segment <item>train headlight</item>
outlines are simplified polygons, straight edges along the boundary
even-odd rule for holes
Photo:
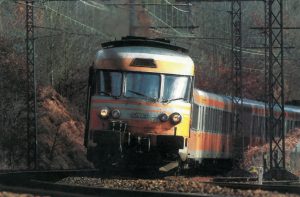
[[[179,124],[181,122],[182,118],[182,117],[179,113],[175,112],[176,113],[171,114],[170,119],[171,123],[174,124]]]
[[[159,115],[159,118],[161,122],[165,122],[168,121],[169,118],[167,114],[165,113],[163,113]]]
[[[120,111],[118,109],[114,109],[111,113],[111,115],[113,119],[117,119],[120,118]]]
[[[109,114],[109,108],[108,107],[104,107],[100,109],[99,116],[102,118],[108,118]]]

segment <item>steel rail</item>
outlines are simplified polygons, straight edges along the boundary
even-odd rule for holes
[[[29,194],[41,196],[56,196],[73,197],[81,197],[83,196],[88,197],[92,197],[92,195],[85,195],[73,193],[67,192],[49,191],[48,191],[44,189],[36,189],[24,187],[16,186],[14,186],[0,185],[0,191],[4,192],[8,192],[22,194]]]
[[[94,196],[109,197],[113,196],[132,197],[132,196],[139,197],[175,197],[179,196],[186,197],[210,197],[214,196],[218,197],[220,195],[213,195],[197,193],[168,192],[148,191],[135,190],[121,189],[107,188],[95,187],[81,186],[65,184],[60,184],[53,182],[58,178],[66,177],[72,175],[91,175],[100,171],[95,170],[72,170],[66,171],[60,170],[62,171],[36,171],[16,172],[4,173],[0,174],[0,191],[7,191],[19,193],[25,193],[42,195],[59,196],[73,196],[77,197],[86,196]]]
[[[257,189],[268,191],[276,191],[280,193],[287,193],[300,194],[300,184],[299,182],[295,183],[289,182],[290,183],[278,182],[265,182],[261,185],[252,183],[253,184],[246,183],[242,183],[224,182],[207,182],[205,183],[217,185],[221,187],[226,187],[234,189],[249,190],[259,190]]]
[[[78,170],[54,170],[34,171],[27,170],[25,171],[0,171],[0,184],[3,185],[18,185],[20,182],[22,186],[23,182],[25,182],[25,183],[29,180],[46,180],[55,181],[70,176],[92,176],[96,175],[101,172],[99,170],[91,169],[82,169]]]
[[[169,192],[149,191],[135,190],[123,189],[109,188],[97,187],[79,186],[63,184],[56,184],[47,182],[39,181],[32,181],[34,187],[42,188],[46,188],[52,191],[56,191],[61,192],[69,191],[76,194],[93,195],[104,197],[118,196],[127,197],[133,197],[131,196],[138,197],[180,197],[208,197],[217,196],[217,197],[220,195],[213,195],[197,193],[193,193],[173,192]]]
[[[93,196],[110,197],[114,196],[131,197],[133,196],[138,197],[194,197],[223,197],[223,195],[214,195],[194,193],[169,192],[154,192],[146,191],[124,190],[117,189],[99,188],[94,188],[74,186],[64,185],[57,185],[53,184],[53,188],[49,190],[45,188],[41,189],[29,188],[25,187],[7,186],[0,185],[0,191],[10,192],[17,193],[23,193],[37,195],[53,196],[76,197],[95,197]],[[73,190],[75,187],[75,191]]]

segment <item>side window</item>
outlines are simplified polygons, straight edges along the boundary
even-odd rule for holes
[[[258,136],[261,136],[262,131],[262,127],[263,123],[262,118],[263,117],[259,116],[259,131]]]
[[[203,126],[203,130],[206,131],[207,131],[208,127],[207,129],[208,121],[207,123],[208,119],[208,107],[206,107],[204,109],[204,114],[203,112],[204,116],[203,124],[204,122]]]
[[[206,118],[205,115],[206,111],[206,107],[204,106],[203,106],[201,108],[201,124],[199,125],[201,125],[200,129],[201,131],[205,131],[205,122]]]
[[[209,131],[213,131],[213,112],[212,108],[209,108],[209,126],[208,124],[209,128]]]
[[[216,127],[216,132],[219,133],[219,128],[220,126],[219,127],[220,123],[220,118],[221,118],[219,114],[220,112],[220,110],[218,109],[216,109],[216,124],[217,122]]]
[[[100,82],[99,86],[98,91],[100,95],[109,96],[119,96],[121,95],[122,87],[122,74],[121,72],[109,71],[101,71],[100,74]]]
[[[262,135],[261,135],[263,139],[263,143],[264,142],[267,140],[266,137],[267,132],[266,131],[266,119],[264,115],[262,118]]]
[[[204,120],[203,115],[203,106],[199,106],[199,117],[198,121],[199,119],[198,126],[199,131],[203,131],[203,118]]]
[[[253,117],[253,130],[252,135],[255,136],[257,132],[257,123],[258,125],[257,121],[257,117],[255,114]]]
[[[206,108],[205,117],[205,131],[209,131],[210,128],[209,127],[210,121],[209,123],[210,119],[210,108],[208,107]]]
[[[209,127],[209,131],[214,131],[214,116],[213,109],[211,108],[209,108],[209,120],[210,118]]]
[[[213,111],[213,124],[212,122],[213,127],[213,131],[216,132],[217,130],[217,122],[218,124],[217,115],[217,110],[215,109],[211,110]]]
[[[256,122],[255,127],[254,136],[258,136],[257,135],[259,128],[259,118],[256,114],[255,119]]]
[[[221,133],[222,133],[222,122],[224,117],[223,116],[223,110],[218,110],[218,123],[219,121],[218,128],[218,132]]]
[[[220,118],[219,123],[219,132],[222,133],[222,125],[224,117],[223,114],[223,110],[220,110],[219,113],[219,120]]]
[[[290,120],[286,121],[288,122],[288,129],[287,131],[288,133],[291,128],[291,125],[292,121]]]
[[[287,120],[285,118],[284,127],[284,131],[287,132]]]
[[[184,98],[181,100],[188,101],[190,100],[190,89],[191,80],[189,77],[185,76],[181,76],[165,75],[164,80],[164,86],[168,88],[165,88],[163,94],[163,99],[169,99]]]
[[[226,112],[226,134],[229,134],[230,130],[229,132],[230,128],[230,112]]]
[[[265,123],[266,119],[264,115],[262,118],[262,125],[263,133],[265,130]]]
[[[226,112],[226,124],[225,122],[226,126],[225,128],[226,134],[229,134],[230,130],[229,132],[230,128],[230,112]]]
[[[299,123],[299,121],[295,121],[295,127],[298,127]]]
[[[94,67],[90,67],[89,71],[89,75],[88,84],[90,88],[90,95],[94,95],[96,91],[96,84],[97,86],[96,82],[96,78],[95,80],[96,76],[95,71],[93,68]]]
[[[195,104],[193,106],[192,121],[192,128],[196,130],[197,130],[199,129],[198,124],[199,126],[198,122],[199,124],[199,106]]]
[[[215,132],[219,133],[217,132],[219,132],[219,118],[220,120],[219,115],[219,110],[217,109],[215,109],[216,125]]]
[[[222,133],[225,133],[226,135],[227,131],[226,129],[227,121],[226,123],[227,119],[227,112],[225,111],[223,111],[222,127],[221,130],[222,128]]]

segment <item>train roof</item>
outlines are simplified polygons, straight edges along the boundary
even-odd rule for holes
[[[98,51],[94,63],[94,69],[100,69],[115,70],[124,71],[143,72],[147,72],[169,74],[190,76],[194,76],[194,62],[188,54],[182,52],[181,48],[167,44],[167,41],[155,41],[147,39],[126,39],[128,40],[115,41],[103,44],[103,49]]]
[[[107,42],[101,44],[102,48],[106,49],[109,48],[120,47],[139,46],[146,46],[151,47],[162,48],[180,52],[184,53],[188,53],[188,50],[182,47],[176,46],[171,44],[170,40],[165,39],[161,38],[151,38],[132,36],[125,36],[127,37],[122,37],[122,39],[120,40],[111,41]]]
[[[213,99],[219,101],[224,102],[230,104],[231,102],[231,98],[230,96],[220,95],[213,93],[212,93],[197,89],[194,89],[194,92],[199,95]],[[265,107],[265,103],[260,101],[253,100],[245,98],[243,100],[243,104],[246,106],[248,106],[259,109],[264,109]],[[289,112],[300,113],[300,107],[298,106],[289,105],[285,105],[285,111]]]

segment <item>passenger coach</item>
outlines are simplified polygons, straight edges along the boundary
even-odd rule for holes
[[[214,163],[225,164],[229,164],[228,167],[232,167],[233,151],[232,143],[234,138],[234,134],[232,131],[232,122],[233,118],[231,97],[219,95],[196,89],[193,90],[193,104],[192,121],[190,133],[190,137],[188,140],[188,157],[193,163],[202,164],[210,164]],[[244,150],[252,146],[257,146],[266,143],[269,136],[266,132],[265,125],[266,118],[265,107],[265,103],[248,99],[244,99],[243,104],[243,112],[241,118],[243,127],[242,129],[244,137]],[[287,105],[285,107],[285,132],[287,133],[296,127],[300,127],[300,107]],[[280,135],[278,131],[274,131],[276,136]],[[280,112],[279,109],[275,109],[275,113]]]

